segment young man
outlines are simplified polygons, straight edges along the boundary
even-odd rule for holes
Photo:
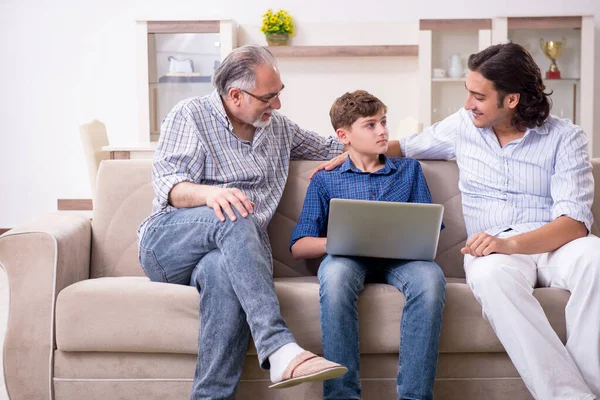
[[[463,250],[467,281],[481,305],[484,313],[533,396],[539,400],[568,399],[588,400],[600,397],[600,240],[590,232],[593,221],[591,207],[594,196],[594,184],[587,149],[586,135],[579,126],[549,114],[551,104],[538,67],[529,53],[521,45],[510,43],[492,46],[469,57],[466,85],[468,93],[465,108],[424,131],[400,141],[401,152],[407,156],[422,159],[449,159],[455,156],[460,170],[459,187],[462,193],[463,211],[469,238]],[[532,292],[535,286],[562,288],[572,292],[565,311],[567,340],[564,346]],[[329,166],[343,162],[341,157]]]
[[[282,318],[274,287],[271,253],[266,228],[280,200],[287,177],[290,159],[328,159],[343,152],[343,144],[331,137],[326,138],[302,129],[277,111],[281,106],[279,95],[283,88],[276,61],[269,51],[258,45],[247,45],[236,49],[228,55],[215,73],[214,82],[216,89],[210,96],[190,98],[177,104],[161,124],[161,134],[153,165],[152,183],[156,193],[152,213],[139,227],[139,255],[141,264],[149,278],[154,281],[195,286],[200,293],[200,313],[199,352],[191,399],[234,399],[250,337],[254,339],[261,367],[270,369],[271,381],[280,388],[311,380],[321,380],[341,376],[347,369],[304,350],[299,346]]]
[[[405,202],[431,203],[431,197],[419,163],[415,160],[404,158],[389,159],[384,156],[388,148],[388,130],[386,124],[386,107],[379,99],[364,91],[343,94],[334,103],[330,112],[331,122],[340,140],[349,150],[349,155],[341,166],[329,173],[318,173],[309,185],[301,215],[292,235],[291,250],[294,258],[313,258],[325,256],[319,268],[321,319],[323,350],[325,357],[348,367],[349,371],[344,377],[324,382],[324,399],[360,399],[358,319],[357,300],[366,280],[377,280],[393,285],[406,296],[401,322],[400,357],[397,383],[398,399],[432,399],[438,354],[438,347],[445,293],[445,278],[439,266],[434,262],[334,256],[326,254],[327,233],[326,229],[330,199],[338,198]]]

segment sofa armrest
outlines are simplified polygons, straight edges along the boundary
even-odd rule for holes
[[[85,217],[58,213],[49,215],[37,221],[10,231],[0,237],[0,267],[7,272],[9,291],[9,305],[8,320],[4,348],[4,370],[7,390],[11,400],[30,399],[52,399],[52,370],[55,341],[54,315],[56,295],[64,288],[76,282],[89,278],[91,241],[91,221]]]

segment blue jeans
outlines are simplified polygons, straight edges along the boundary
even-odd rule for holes
[[[406,299],[401,319],[400,334],[399,365],[397,379],[397,391],[399,399],[433,399],[433,385],[437,366],[439,341],[445,295],[445,279],[441,269],[435,262],[397,260],[357,257],[345,257],[326,255],[319,268],[321,325],[324,357],[347,367],[349,371],[342,377],[324,382],[324,399],[360,399],[361,393],[359,368],[358,307],[358,297],[364,288],[365,282],[381,282],[393,285],[405,295]]]
[[[147,227],[140,243],[140,262],[147,276],[153,281],[195,286],[200,293],[200,326],[198,344],[199,352],[191,399],[234,399],[251,333],[257,349],[259,362],[263,368],[269,369],[268,356],[280,347],[295,340],[282,318],[272,276],[270,254],[261,239],[260,229],[252,215],[244,218],[237,214],[238,218],[234,223],[228,219],[224,222],[219,221],[210,207],[199,207],[177,210],[157,217]]]

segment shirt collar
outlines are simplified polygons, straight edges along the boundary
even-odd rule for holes
[[[383,168],[375,172],[372,172],[372,174],[380,174],[382,175],[390,173],[392,171],[398,169],[385,155],[381,154],[380,158],[385,164]],[[356,173],[365,173],[356,167],[348,155],[347,159],[343,163],[340,167],[340,172],[346,172],[350,171]]]
[[[545,135],[549,134],[548,125],[545,121],[541,126],[536,126],[532,128],[528,128],[525,133],[527,134],[529,131],[534,132],[535,132],[541,135]]]
[[[214,117],[225,126],[228,130],[233,131],[233,128],[225,110],[222,99],[217,90],[215,89],[208,97],[208,103],[210,106],[209,110]]]
[[[548,125],[546,122],[540,126],[536,126],[532,128],[527,128],[522,137],[510,143],[519,143],[530,134],[530,132],[536,133],[540,135],[546,135],[550,134]],[[484,128],[484,132],[488,132],[486,133],[497,142],[498,140],[492,127]]]

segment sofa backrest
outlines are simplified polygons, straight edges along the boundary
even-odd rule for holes
[[[137,255],[137,228],[144,218],[149,215],[154,194],[151,184],[151,160],[110,160],[102,162],[99,170],[93,220],[91,277],[122,276],[144,276]],[[436,260],[447,277],[464,277],[460,250],[467,238],[461,206],[461,197],[458,187],[458,169],[455,161],[420,161],[434,201],[444,205],[444,220],[446,227],[441,233]],[[294,260],[289,252],[289,239],[301,211],[311,172],[321,162],[309,161],[292,161],[290,167],[289,175],[281,202],[268,228],[273,250],[274,275],[278,277],[316,275],[320,260]],[[600,220],[600,188],[596,185],[593,211],[596,220]],[[600,177],[600,160],[593,162],[595,178]],[[592,233],[600,234],[598,224],[594,223]]]
[[[154,193],[151,183],[152,160],[107,160],[101,162],[98,173],[92,224],[92,248],[90,278],[113,276],[145,276],[138,261],[137,230],[140,223],[150,214]]]

